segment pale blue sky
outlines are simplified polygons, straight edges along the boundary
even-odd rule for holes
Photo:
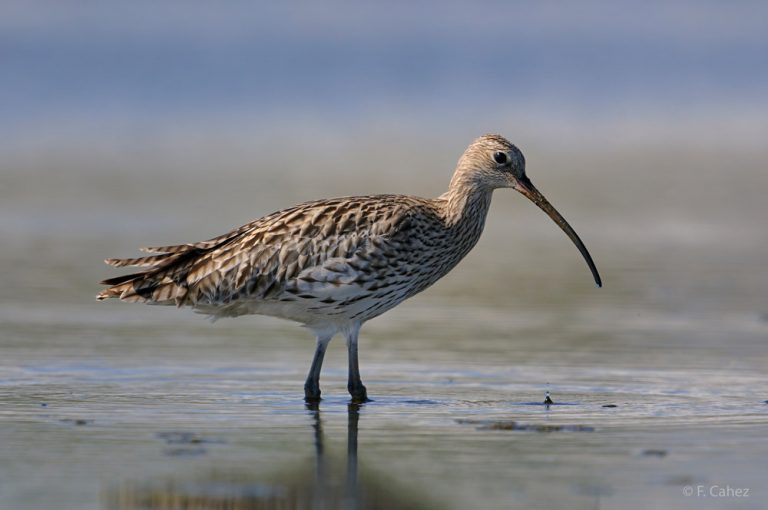
[[[483,123],[514,114],[546,121],[652,118],[662,123],[709,116],[766,116],[768,106],[768,2],[725,2],[679,0],[631,2],[337,2],[311,3],[155,1],[112,2],[4,2],[0,14],[0,134],[25,137],[42,131],[65,134],[75,125],[114,133],[147,125],[199,124],[213,118],[220,124],[256,125],[277,119],[295,118],[325,126],[381,118],[424,125],[456,122]]]

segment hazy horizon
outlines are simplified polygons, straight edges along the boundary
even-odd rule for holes
[[[192,143],[219,138],[235,144],[270,144],[295,138],[305,143],[325,137],[355,140],[384,135],[452,137],[465,143],[484,132],[497,131],[512,138],[556,145],[673,138],[758,145],[768,137],[768,7],[764,2],[721,3],[678,0],[671,2],[596,2],[531,4],[502,2],[458,3],[333,4],[236,2],[225,7],[204,2],[97,2],[5,2],[0,22],[4,86],[0,92],[0,150],[19,156],[45,148],[133,146],[140,150],[157,144]]]

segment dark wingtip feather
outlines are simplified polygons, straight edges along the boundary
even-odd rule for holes
[[[132,274],[124,275],[103,280],[99,284],[113,286],[133,280],[143,275],[143,273],[134,273]]]

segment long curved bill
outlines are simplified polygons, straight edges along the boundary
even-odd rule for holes
[[[517,185],[514,189],[521,193],[529,199],[552,218],[555,223],[564,231],[576,246],[584,258],[594,278],[595,282],[598,287],[602,287],[602,281],[595,265],[587,249],[579,237],[573,229],[563,217],[535,187],[526,176],[517,179]]]

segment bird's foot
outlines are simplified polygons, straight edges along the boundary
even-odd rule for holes
[[[360,404],[361,403],[369,402],[370,400],[367,396],[367,391],[365,386],[361,384],[357,385],[349,385],[348,390],[352,398],[352,403]]]
[[[319,386],[311,385],[306,383],[304,388],[305,392],[304,400],[308,403],[318,403],[321,399],[321,392]]]

